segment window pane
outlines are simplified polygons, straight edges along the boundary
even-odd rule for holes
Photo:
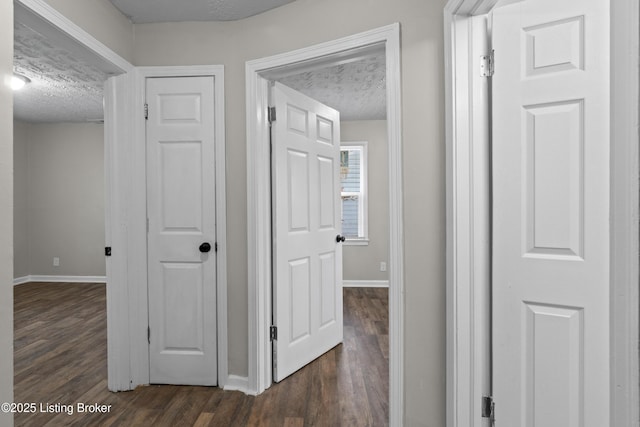
[[[342,234],[346,237],[358,237],[359,223],[358,225],[359,200],[358,196],[350,196],[344,197],[343,195],[342,202]]]
[[[361,192],[361,187],[360,167],[361,163],[361,149],[349,149],[347,150],[342,150],[341,167],[341,183],[343,192]]]
[[[341,171],[342,213],[342,234],[349,239],[354,239],[365,238],[365,228],[364,210],[362,205],[364,196],[363,191],[365,187],[366,171],[363,172],[366,160],[365,146],[349,146],[341,148],[341,157],[340,161]]]

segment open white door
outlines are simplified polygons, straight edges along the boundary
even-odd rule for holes
[[[493,24],[493,43],[495,51],[495,73],[493,77],[493,246],[493,387],[496,426],[549,427],[600,427],[609,425],[610,418],[609,207],[610,170],[609,81],[609,0],[527,0],[496,9]]]
[[[337,238],[341,233],[339,164],[340,150],[339,112],[276,82],[272,90],[272,103],[275,107],[276,119],[272,123],[273,257],[273,316],[277,334],[273,347],[274,381],[278,382],[343,341],[342,269],[342,247]]]
[[[150,340],[149,347],[150,383],[197,385],[217,385],[216,312],[216,241],[214,115],[214,76],[204,77],[148,78],[146,88],[148,110],[147,131],[147,187],[148,237],[148,283]]]

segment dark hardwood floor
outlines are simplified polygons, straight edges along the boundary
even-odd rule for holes
[[[32,283],[16,286],[14,291],[15,365],[15,403],[36,403],[36,414],[15,414],[15,426],[288,426],[388,426],[388,289],[352,288],[344,289],[344,343],[257,397],[211,387],[145,386],[129,392],[113,393],[107,391],[105,285],[71,284]],[[77,413],[77,403],[106,405],[107,413]],[[55,405],[71,405],[74,413],[68,416],[64,407]]]

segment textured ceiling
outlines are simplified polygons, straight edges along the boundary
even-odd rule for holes
[[[294,0],[184,0],[180,1],[172,0],[109,0],[117,8],[134,23],[190,21],[229,21],[243,19],[289,3]]]
[[[20,91],[14,92],[14,118],[32,122],[73,122],[96,121],[103,119],[103,82],[114,72],[81,51],[85,48],[57,43],[56,37],[46,36],[33,29],[29,20],[16,14],[14,48],[14,70],[30,78],[32,82]],[[386,115],[386,90],[384,48],[377,51],[343,60],[337,65],[320,68],[314,67],[302,68],[283,77],[272,78],[340,111],[342,120],[384,119]],[[193,7],[206,7],[211,11],[217,10],[224,11],[224,17],[250,15],[293,1],[286,0],[192,0],[179,2],[170,0],[112,0],[114,4],[121,3],[131,7],[140,8],[143,21],[162,20],[161,16],[180,16],[174,8],[189,10]],[[153,7],[140,7],[152,1]]]
[[[341,112],[341,120],[378,120],[386,118],[386,77],[385,54],[382,52],[356,61],[276,79],[281,83],[305,94]]]
[[[35,122],[77,122],[99,120],[103,119],[103,83],[109,77],[106,73],[78,58],[68,51],[55,45],[48,39],[20,22],[15,22],[14,27],[14,71],[31,79],[31,83],[27,85],[21,90],[14,92],[14,117],[21,120]]]

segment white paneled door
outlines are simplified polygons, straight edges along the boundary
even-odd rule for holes
[[[610,347],[609,320],[609,154],[610,150],[609,99],[609,0],[527,0],[495,9],[493,25],[493,44],[495,51],[495,73],[493,77],[493,358],[493,381],[495,405],[495,425],[499,427],[600,427],[609,425],[609,351]]]
[[[217,385],[216,327],[215,182],[214,113],[214,77],[147,78],[146,90],[148,110],[147,131],[147,200],[148,222],[148,285],[150,338],[149,349],[151,383],[195,385]]]
[[[338,112],[277,82],[272,90],[272,103],[275,107],[275,120],[272,124],[272,179],[274,280],[273,285],[273,315],[277,333],[273,346],[274,380],[278,382],[342,342],[343,332],[342,293],[342,259],[340,209],[340,137]]]

